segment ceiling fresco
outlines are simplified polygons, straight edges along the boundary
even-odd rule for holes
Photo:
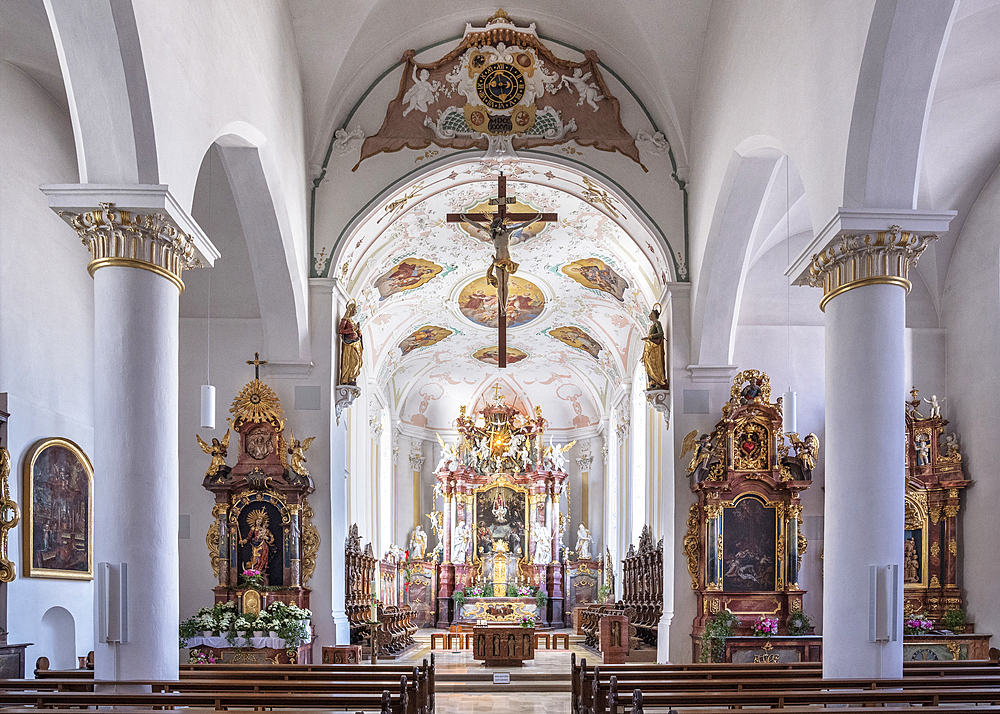
[[[472,225],[446,222],[446,214],[484,210],[496,192],[496,167],[477,161],[440,170],[400,189],[358,223],[337,256],[340,279],[358,303],[360,321],[365,334],[367,369],[386,393],[402,425],[450,431],[461,405],[470,406],[499,380],[505,390],[532,408],[540,405],[552,431],[596,427],[621,379],[631,375],[641,351],[641,336],[646,333],[648,308],[658,297],[668,269],[664,254],[630,209],[599,186],[563,167],[523,162],[506,168],[508,195],[516,196],[518,211],[557,212],[559,221],[532,224],[511,236],[511,256],[520,266],[511,278],[508,305],[508,369],[500,370],[497,366],[497,293],[484,279],[494,251],[489,239]]]

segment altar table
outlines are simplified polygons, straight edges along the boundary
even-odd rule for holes
[[[473,627],[473,659],[482,660],[485,667],[511,667],[522,666],[524,660],[534,659],[534,628],[508,625],[486,625]]]

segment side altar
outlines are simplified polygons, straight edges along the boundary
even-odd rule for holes
[[[206,540],[213,573],[217,580],[213,596],[219,612],[234,611],[236,624],[226,638],[194,639],[191,644],[213,648],[228,662],[232,649],[244,652],[236,661],[249,661],[254,650],[287,652],[291,662],[311,663],[311,628],[308,624],[297,634],[280,637],[280,616],[309,617],[310,589],[307,584],[314,572],[320,540],[308,499],[315,489],[304,455],[314,438],[300,440],[287,430],[282,407],[277,394],[259,378],[259,372],[236,396],[230,408],[229,428],[222,439],[213,438],[211,445],[198,437],[199,445],[212,458],[202,486],[214,494],[213,518]],[[238,437],[236,462],[232,467],[226,464],[232,431]],[[271,637],[249,636],[256,629]],[[254,365],[266,364],[255,356]]]
[[[457,445],[448,445],[436,472],[436,493],[443,498],[443,510],[434,531],[439,534],[441,558],[438,581],[438,627],[461,621],[515,622],[527,617],[543,626],[564,621],[563,563],[559,562],[563,525],[560,517],[560,500],[569,477],[563,469],[565,451],[573,445],[544,447],[543,436],[547,424],[537,406],[532,415],[506,402],[498,386],[488,403],[470,416],[462,406],[457,423],[461,438]]]

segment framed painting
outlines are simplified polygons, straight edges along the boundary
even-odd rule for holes
[[[93,579],[93,468],[89,459],[78,445],[68,439],[51,438],[37,441],[29,450],[24,459],[23,519],[24,571],[27,576],[72,579]]]
[[[776,568],[777,558],[777,518],[775,505],[767,505],[762,498],[752,495],[738,498],[733,507],[723,508],[723,589],[729,592],[773,591],[777,589]]]

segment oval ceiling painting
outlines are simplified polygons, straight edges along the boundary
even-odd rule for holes
[[[379,290],[380,296],[379,301],[384,300],[394,294],[420,287],[442,272],[442,266],[427,260],[416,258],[406,258],[375,280],[375,287]]]
[[[473,353],[473,358],[492,366],[498,366],[499,362],[498,349],[495,345],[481,348]],[[508,346],[507,351],[507,364],[510,365],[525,359],[528,355],[520,349]]]
[[[561,326],[547,331],[549,335],[569,346],[583,351],[595,358],[599,358],[599,353],[603,348],[603,346],[582,330],[575,326]]]
[[[462,290],[458,299],[460,310],[465,317],[479,325],[495,329],[498,325],[497,314],[497,300],[496,289],[488,284],[485,276],[471,281]],[[539,316],[544,308],[545,300],[540,288],[533,283],[516,275],[509,278],[509,291],[507,307],[507,327],[516,327],[527,324]]]
[[[450,336],[454,331],[440,326],[427,325],[420,328],[402,340],[398,345],[403,356],[408,354],[417,348],[434,345]]]
[[[624,293],[629,287],[629,281],[601,260],[596,258],[585,258],[568,264],[562,267],[562,272],[585,287],[602,291],[611,295],[619,301],[624,303]]]

